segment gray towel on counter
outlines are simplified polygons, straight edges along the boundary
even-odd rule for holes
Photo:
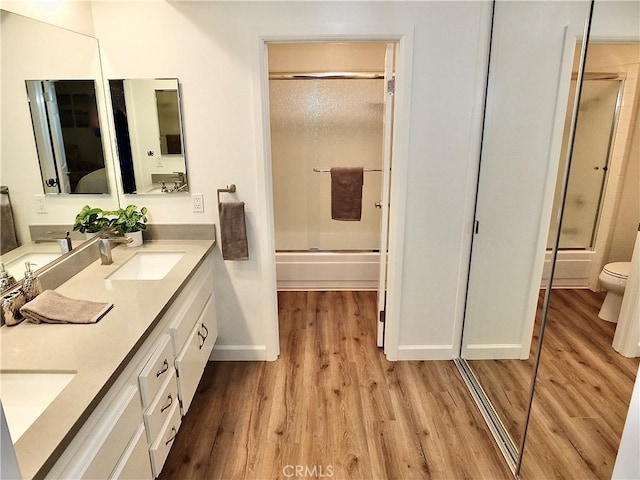
[[[113,306],[113,304],[74,299],[63,296],[52,290],[46,290],[34,299],[20,308],[20,313],[24,316],[27,321],[34,323],[62,323],[89,324],[98,322]]]
[[[224,260],[248,260],[249,256],[244,206],[244,202],[220,202],[218,206],[219,210],[220,223],[221,247]]]
[[[330,169],[331,179],[331,214],[333,220],[348,221],[360,221],[362,210],[362,195],[364,175],[362,167],[335,167]]]

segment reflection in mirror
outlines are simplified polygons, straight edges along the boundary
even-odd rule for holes
[[[178,79],[126,79],[109,81],[123,192],[129,194],[159,194],[188,192],[186,163],[184,147],[178,83]]]
[[[35,263],[37,271],[45,269],[69,247],[65,232],[70,230],[73,249],[86,239],[72,230],[73,218],[85,203],[112,210],[118,204],[111,160],[111,149],[102,148],[110,143],[108,130],[104,121],[107,110],[103,86],[98,41],[93,37],[0,9],[0,52],[2,59],[2,80],[0,84],[1,109],[0,176],[2,183],[0,230],[2,238],[0,261],[15,280],[20,280],[25,270],[24,261]],[[47,149],[50,153],[47,178],[54,187],[44,187],[39,154]],[[35,113],[42,122],[34,127],[30,110],[30,102],[32,108],[41,110]],[[26,88],[40,93],[25,102],[25,84]],[[94,123],[96,107],[101,126],[101,138],[96,136],[98,124]],[[74,195],[79,191],[91,192],[94,196]],[[42,138],[36,143],[34,133],[37,128]],[[103,185],[106,166],[109,188]],[[73,193],[61,195],[42,195],[46,192]],[[53,121],[57,126],[53,133],[49,126]],[[100,176],[97,185],[92,179]],[[54,151],[53,139],[58,141]],[[58,164],[60,157],[65,163]]]
[[[590,12],[590,2],[546,2],[543,8],[539,2],[496,1],[494,11],[481,158],[478,181],[475,218],[476,224],[472,246],[461,353],[461,359],[457,362],[505,457],[513,471],[517,472],[521,455],[520,443],[527,425],[532,381],[534,375],[543,298],[540,294],[549,224],[552,220],[552,197],[558,171],[567,106],[571,97],[570,86],[576,47],[580,59]]]
[[[109,193],[96,99],[94,80],[27,80],[26,84],[33,127],[44,190],[47,194],[64,193],[107,194]]]
[[[182,155],[182,146],[179,107],[177,90],[155,90],[160,141],[161,155]]]
[[[573,150],[564,161],[569,163],[568,174],[556,189],[555,208],[562,213],[559,229],[553,228],[552,245],[558,244],[556,265],[544,329],[544,338],[521,470],[521,478],[549,478],[559,476],[559,465],[567,478],[612,478],[612,473],[639,362],[639,339],[633,332],[639,318],[619,303],[607,303],[608,278],[611,270],[611,287],[627,305],[637,305],[638,290],[625,288],[627,270],[631,264],[640,216],[640,198],[638,194],[638,173],[640,169],[640,124],[632,122],[638,113],[640,92],[637,80],[640,69],[640,43],[600,42],[589,44],[577,113]],[[599,16],[596,8],[593,18],[594,29],[598,26]],[[553,442],[549,441],[549,432],[553,432]]]

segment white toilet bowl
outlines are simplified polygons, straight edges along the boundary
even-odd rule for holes
[[[617,323],[628,276],[630,271],[631,262],[616,262],[605,265],[599,276],[600,286],[608,292],[598,315],[602,319],[610,322]]]

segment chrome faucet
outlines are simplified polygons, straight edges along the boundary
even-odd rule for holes
[[[163,181],[162,192],[165,193],[172,193],[181,192],[187,189],[186,176],[184,172],[172,172],[177,176],[177,180],[174,181],[174,185],[170,190],[166,185]]]
[[[55,242],[59,244],[62,255],[72,250],[72,244],[69,231],[58,231],[56,232],[46,232],[47,237],[41,237],[35,240],[35,243]]]
[[[111,237],[107,236],[99,239],[99,249],[101,261],[101,265],[110,265],[113,263],[112,254],[111,250],[114,243],[130,243],[134,240],[130,237]]]

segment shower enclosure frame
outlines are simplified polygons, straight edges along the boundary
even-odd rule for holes
[[[401,301],[402,267],[404,246],[402,233],[406,208],[406,190],[407,181],[413,47],[413,25],[386,24],[373,27],[345,27],[341,33],[335,29],[320,26],[311,29],[294,27],[276,28],[268,32],[259,32],[256,36],[255,63],[256,67],[255,76],[257,96],[255,104],[259,120],[256,135],[258,148],[257,163],[259,198],[264,202],[269,228],[263,235],[265,253],[263,263],[270,302],[266,307],[272,312],[265,324],[267,356],[275,359],[279,353],[279,337],[275,248],[275,229],[273,205],[273,189],[270,135],[268,54],[267,43],[283,43],[340,42],[351,43],[374,42],[396,44],[396,96],[394,100],[392,150],[394,172],[390,187],[388,239],[387,286],[384,351],[389,360],[399,360],[399,316]]]

